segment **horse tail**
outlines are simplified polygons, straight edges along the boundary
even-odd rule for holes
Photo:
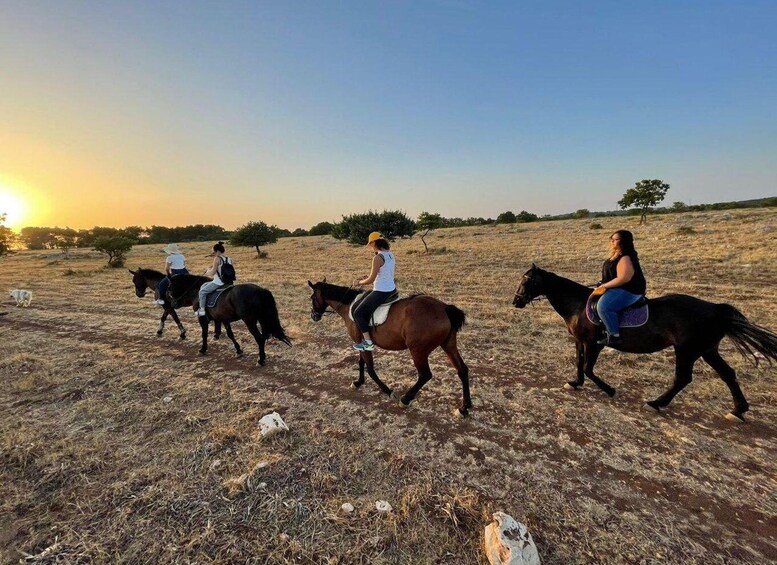
[[[725,333],[733,342],[740,354],[745,357],[751,356],[755,364],[759,362],[759,354],[771,364],[773,360],[777,361],[777,335],[769,330],[751,322],[736,308],[728,304],[717,304],[730,324]]]
[[[286,334],[280,322],[276,303],[274,297],[270,291],[266,290],[265,302],[260,310],[260,317],[259,321],[261,325],[263,333],[271,335],[290,346],[291,346],[291,340]]]
[[[459,332],[465,323],[466,314],[462,310],[457,307],[453,305],[445,305],[445,311],[450,321],[451,325],[451,333],[454,334]]]

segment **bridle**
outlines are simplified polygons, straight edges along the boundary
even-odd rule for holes
[[[336,306],[332,307],[328,304],[320,288],[314,289],[313,294],[311,297],[312,302],[311,307],[311,319],[314,321],[319,321],[324,315],[331,314],[336,314],[338,309],[344,304],[342,299],[344,299],[349,290],[355,288],[351,285],[343,292],[341,300],[337,304]],[[324,309],[320,313],[316,309],[316,291],[320,291],[322,300],[324,304]]]

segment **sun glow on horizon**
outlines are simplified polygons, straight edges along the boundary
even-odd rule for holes
[[[0,223],[12,229],[17,230],[23,227],[28,219],[28,203],[24,198],[20,196],[16,190],[10,188],[5,185],[0,184],[0,217],[5,214],[5,220]]]

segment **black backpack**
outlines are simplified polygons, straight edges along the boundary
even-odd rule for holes
[[[223,257],[221,257],[222,263],[220,271],[220,278],[224,284],[233,284],[236,279],[236,273],[233,264]]]

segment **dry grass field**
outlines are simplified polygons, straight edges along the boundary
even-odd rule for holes
[[[754,210],[650,217],[644,227],[634,218],[602,218],[600,231],[584,220],[439,230],[429,235],[429,256],[417,238],[395,242],[401,292],[425,292],[461,307],[468,315],[458,343],[471,372],[474,411],[466,421],[450,415],[462,395],[459,381],[441,350],[431,356],[435,377],[406,411],[380,393],[370,380],[358,391],[349,387],[358,362],[338,317],[311,322],[308,279],[347,284],[369,268],[368,252],[328,237],[288,238],[266,248],[269,257],[257,261],[254,249],[231,249],[241,282],[255,282],[275,293],[282,322],[295,345],[268,342],[266,367],[256,367],[257,348],[243,325],[234,325],[246,356],[237,359],[227,339],[211,343],[210,356],[198,357],[198,327],[190,308],[180,311],[190,337],[182,342],[170,321],[162,338],[154,336],[161,310],[135,295],[127,269],[105,269],[102,256],[82,249],[65,260],[59,252],[25,251],[0,260],[0,288],[25,288],[35,293],[30,308],[16,308],[6,294],[0,330],[0,563],[484,563],[481,536],[492,512],[502,509],[528,525],[544,563],[764,563],[777,561],[777,366],[749,364],[724,340],[721,351],[735,368],[752,408],[746,425],[723,419],[733,402],[724,383],[700,361],[693,382],[661,416],[642,408],[670,384],[674,370],[672,350],[639,357],[610,351],[599,358],[598,373],[619,390],[612,400],[589,383],[578,393],[561,389],[574,373],[574,346],[560,318],[544,300],[519,311],[510,305],[519,277],[532,263],[586,284],[597,281],[611,231],[623,227],[634,230],[651,297],[676,291],[735,305],[752,321],[777,331],[777,210]],[[387,383],[405,389],[416,380],[407,352],[376,352],[376,368]],[[138,246],[130,253],[127,267],[160,268],[165,258],[159,246]],[[262,441],[257,420],[274,409],[283,415],[291,432]],[[210,244],[182,244],[192,271],[203,271]],[[375,512],[376,500],[387,500],[394,508],[388,515]],[[350,516],[339,511],[345,501],[356,507]]]

